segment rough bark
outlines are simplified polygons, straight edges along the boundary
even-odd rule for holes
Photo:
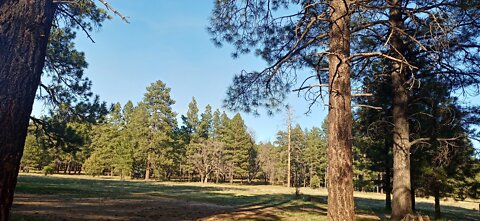
[[[400,220],[407,215],[412,213],[411,190],[410,165],[410,156],[409,125],[407,117],[408,95],[405,80],[406,71],[405,64],[398,62],[394,62],[392,66],[393,69],[391,75],[393,91],[393,122],[394,126],[393,133],[393,190],[392,213],[392,220]],[[400,7],[402,6],[402,0],[386,0],[391,8],[390,13],[389,21],[391,28],[391,38],[390,43],[392,56],[403,61],[404,45],[401,34],[398,30],[403,30],[404,26],[402,16],[402,11]]]
[[[330,90],[329,97],[328,132],[328,209],[327,216],[328,220],[354,220],[353,181],[352,158],[352,121],[351,104],[350,65],[348,59],[350,52],[350,14],[349,7],[351,3],[349,0],[333,0],[330,4],[332,9],[330,13],[332,21],[330,33],[329,77]]]
[[[26,136],[27,129],[36,91],[38,87],[45,59],[46,48],[52,22],[55,12],[55,5],[49,0],[24,1],[14,0],[0,0],[0,7],[0,221],[8,220],[10,207],[11,207]]]

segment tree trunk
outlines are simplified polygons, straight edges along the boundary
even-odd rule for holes
[[[440,191],[438,187],[438,185],[435,185],[434,189],[435,205],[435,220],[437,220],[441,219],[441,215],[440,200]]]
[[[234,179],[233,174],[233,168],[230,168],[229,173],[230,184],[233,184],[233,177]]]
[[[291,187],[291,125],[292,121],[291,116],[291,109],[292,108],[288,107],[288,153],[287,170],[287,187]]]
[[[60,174],[61,164],[61,162],[60,161],[56,161],[55,165],[56,163],[56,173],[59,174]]]
[[[393,133],[393,185],[392,220],[400,220],[407,215],[412,213],[411,194],[410,163],[410,155],[409,126],[407,118],[408,94],[405,83],[406,70],[405,65],[399,62],[394,62],[392,66],[393,70],[391,75],[393,91],[393,122],[394,126]],[[390,49],[392,56],[403,61],[404,48],[404,44],[401,37],[401,33],[395,30],[404,30],[401,10],[402,0],[394,0],[390,1],[386,0],[391,8],[390,13],[389,22],[391,26],[391,32]]]
[[[270,177],[270,181],[271,185],[274,185],[275,183],[276,178],[275,171],[275,165],[272,170],[272,173]]]
[[[309,187],[312,188],[312,184],[313,170],[313,164],[310,164],[309,177]]]
[[[78,163],[75,162],[74,165],[73,170],[75,176],[77,173],[78,167]]]
[[[412,211],[415,212],[416,210],[415,194],[415,189],[413,185],[412,184],[411,193],[411,197]],[[413,183],[412,181],[411,183]]]
[[[381,191],[382,174],[383,173],[378,173],[377,176],[377,185],[375,185],[376,193],[380,193]]]
[[[147,156],[146,167],[145,176],[145,180],[149,180],[150,178],[150,155],[148,152]]]
[[[34,100],[44,65],[46,50],[52,22],[56,8],[54,3],[50,0],[23,1],[13,0],[1,0],[0,5],[0,220],[8,220],[18,174],[30,117]]]
[[[303,177],[302,176],[303,180],[303,187],[306,187],[307,183],[307,174],[306,176],[307,172],[306,166],[304,170]]]
[[[355,216],[354,211],[353,184],[352,151],[352,122],[351,103],[350,66],[348,59],[350,55],[350,0],[333,0],[330,2],[332,23],[330,31],[330,48],[329,63],[329,99],[328,130],[328,209],[327,216],[328,220],[341,220],[343,221],[354,220]]]
[[[391,170],[389,166],[387,166],[386,169],[384,178],[384,182],[385,188],[384,187],[386,199],[385,201],[386,203],[385,205],[387,210],[390,211],[392,210],[392,204],[391,195],[392,191],[391,182]]]
[[[324,178],[324,188],[328,188],[328,164],[327,167],[325,171]]]
[[[66,169],[66,171],[68,171],[69,176],[71,173],[71,161],[68,161]]]
[[[68,167],[66,163],[62,162],[63,172],[65,175],[67,172]]]

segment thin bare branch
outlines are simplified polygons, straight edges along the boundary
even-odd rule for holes
[[[315,85],[310,85],[298,88],[299,89],[294,89],[293,92],[296,92],[301,91],[307,89],[318,87],[329,87],[329,84],[313,84]]]
[[[127,23],[130,23],[127,17],[122,14],[119,12],[114,8],[107,2],[104,0],[97,0],[100,2],[109,10],[111,11],[118,16]]]
[[[383,110],[383,109],[382,107],[374,106],[363,104],[356,104],[351,106],[356,107],[362,107],[369,108],[377,110]]]

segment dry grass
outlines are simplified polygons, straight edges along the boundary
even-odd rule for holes
[[[260,185],[243,185],[166,182],[120,181],[111,177],[91,177],[79,175],[57,175],[46,177],[40,175],[20,174],[13,211],[17,220],[326,220],[326,199],[327,193],[325,189],[300,188],[301,196],[296,198],[294,188],[288,188],[280,186]],[[384,194],[355,192],[357,220],[384,220],[388,218],[389,212],[384,210]],[[478,211],[478,201],[465,201],[457,202],[452,200],[442,201],[442,209],[447,220],[480,220],[480,215]],[[417,198],[417,207],[423,215],[433,213],[433,199]]]

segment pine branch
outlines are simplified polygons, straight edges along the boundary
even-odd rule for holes
[[[58,7],[57,11],[58,10],[66,15],[74,21],[83,31],[87,36],[87,38],[91,40],[93,44],[95,42],[93,38],[90,34],[86,27],[73,15],[66,10],[62,9],[63,8]]]

